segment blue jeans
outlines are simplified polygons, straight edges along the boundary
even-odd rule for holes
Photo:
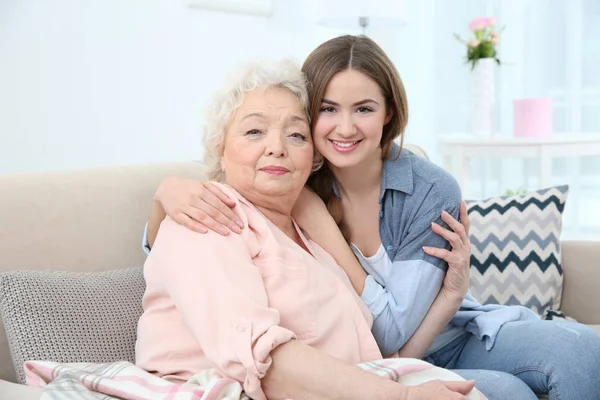
[[[498,333],[494,346],[489,352],[485,348],[485,343],[470,334],[464,336],[425,358],[425,360],[437,366],[450,369],[467,379],[474,379],[477,388],[491,400],[517,399],[522,400],[537,399],[536,394],[548,394],[551,400],[600,399],[600,336],[590,328],[578,323],[558,321],[545,321],[512,322],[505,324]]]

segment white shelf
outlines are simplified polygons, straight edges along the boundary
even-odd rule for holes
[[[552,183],[552,159],[564,157],[600,156],[600,133],[564,133],[542,138],[497,137],[488,139],[465,135],[443,136],[439,138],[440,153],[443,158],[446,170],[454,173],[462,187],[464,195],[469,196],[470,170],[469,166],[471,158],[533,158],[538,160],[539,166],[538,187],[549,187]],[[578,170],[571,173],[573,178],[578,178],[581,174]],[[458,172],[454,168],[454,161],[458,161],[459,167]]]
[[[472,135],[462,134],[438,136],[439,142],[443,144],[459,144],[465,146],[480,146],[484,145],[501,146],[519,146],[553,144],[559,145],[564,144],[583,144],[588,143],[595,144],[600,141],[600,132],[595,133],[564,133],[556,134],[546,137],[525,137],[503,136],[498,136],[490,138],[484,138]]]

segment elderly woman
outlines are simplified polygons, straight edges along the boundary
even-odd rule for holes
[[[143,301],[144,312],[139,322],[136,349],[137,365],[166,379],[183,382],[202,370],[213,368],[222,375],[241,382],[247,395],[255,399],[276,398],[311,399],[339,398],[350,399],[461,399],[473,389],[473,382],[448,382],[434,381],[411,387],[366,372],[352,364],[381,359],[381,354],[371,332],[372,316],[352,288],[345,274],[330,255],[303,234],[291,217],[291,211],[313,168],[313,147],[307,112],[307,96],[304,77],[295,65],[285,63],[251,66],[243,70],[215,100],[208,124],[206,158],[212,180],[227,182],[218,186],[236,201],[235,211],[245,227],[240,235],[199,234],[178,224],[168,217],[163,222],[144,269],[147,286]]]

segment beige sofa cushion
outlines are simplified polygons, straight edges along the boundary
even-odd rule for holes
[[[146,258],[141,246],[142,233],[148,217],[154,193],[160,182],[167,176],[191,177],[205,181],[206,176],[201,165],[193,162],[98,168],[86,170],[32,174],[0,175],[0,220],[2,224],[0,232],[0,273],[15,270],[56,270],[88,272],[141,266]],[[10,356],[3,327],[0,322],[0,379],[16,382],[16,377]]]
[[[565,314],[574,318],[578,321],[585,324],[594,324],[600,326],[600,241],[567,241],[562,243],[562,255],[564,268],[564,277],[561,309]]]

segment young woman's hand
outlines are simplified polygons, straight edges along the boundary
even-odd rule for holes
[[[447,381],[435,380],[424,383],[420,385],[407,387],[407,391],[406,400],[467,400],[466,395],[472,391],[474,387],[474,381],[451,381],[453,382]]]
[[[244,225],[232,210],[236,203],[214,185],[209,182],[201,182],[196,180],[176,177],[169,177],[162,182],[156,192],[154,199],[161,204],[166,214],[176,222],[192,230],[202,233],[206,233],[208,229],[226,236],[230,231],[240,233]]]
[[[455,219],[447,212],[443,211],[441,217],[443,221],[447,223],[451,230],[445,228],[435,223],[432,224],[432,230],[448,241],[452,247],[451,251],[444,249],[424,246],[425,253],[445,260],[448,264],[448,269],[442,285],[442,292],[451,297],[463,299],[466,294],[469,287],[470,271],[470,259],[471,253],[469,237],[469,233],[470,221],[468,217],[467,208],[465,203],[461,201],[459,215],[460,222]]]

